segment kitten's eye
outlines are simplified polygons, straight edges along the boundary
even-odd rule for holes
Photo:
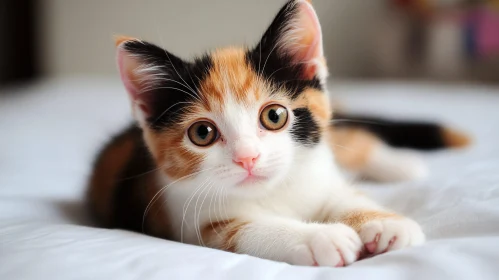
[[[261,113],[260,117],[260,121],[263,127],[269,130],[278,130],[282,128],[286,125],[288,118],[288,113],[287,109],[283,106],[277,104],[273,104],[264,108]]]
[[[214,143],[218,138],[218,132],[216,126],[211,123],[207,121],[199,121],[190,126],[188,130],[188,136],[191,142],[198,146],[205,147],[210,145]]]

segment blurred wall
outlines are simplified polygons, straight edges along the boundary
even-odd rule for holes
[[[41,20],[39,26],[42,39],[40,52],[43,73],[50,76],[81,74],[115,74],[113,34],[124,34],[152,41],[185,58],[213,48],[230,44],[255,44],[281,6],[286,0],[162,0],[45,0],[40,2]],[[365,35],[384,13],[383,0],[313,0],[323,27],[325,49],[332,74],[339,76],[362,75],[366,65],[370,37]]]

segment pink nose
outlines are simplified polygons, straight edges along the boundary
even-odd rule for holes
[[[259,154],[255,155],[257,156],[241,157],[237,157],[233,159],[233,162],[245,169],[249,171],[251,171],[255,165],[259,157]]]

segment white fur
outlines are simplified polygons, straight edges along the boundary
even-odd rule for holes
[[[383,143],[379,143],[377,147],[376,146],[365,165],[360,171],[360,175],[363,177],[383,182],[391,182],[413,180],[424,179],[429,173],[426,165],[418,155],[410,151],[400,149],[396,149],[388,146]]]

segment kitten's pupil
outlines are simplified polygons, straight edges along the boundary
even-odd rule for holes
[[[211,131],[211,128],[207,126],[203,125],[202,125],[198,127],[197,132],[198,136],[202,139],[206,139]]]
[[[269,120],[273,121],[272,122],[277,124],[279,122],[280,118],[280,114],[282,113],[282,109],[280,108],[278,109],[273,109],[269,111],[268,116]]]

